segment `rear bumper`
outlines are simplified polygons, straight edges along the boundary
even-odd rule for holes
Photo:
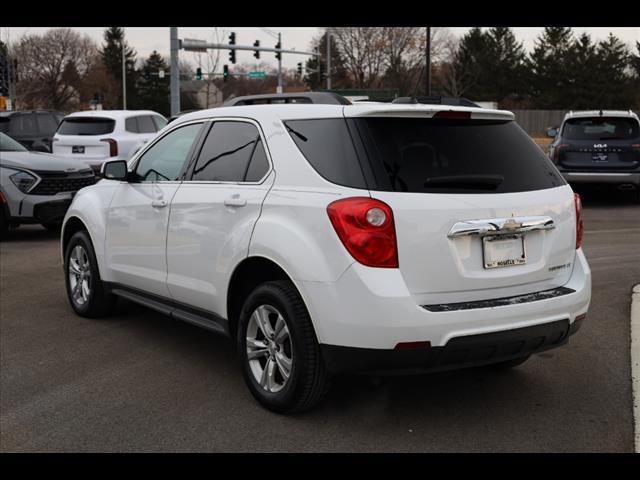
[[[354,263],[342,275],[336,282],[300,282],[298,286],[310,313],[319,342],[325,350],[337,350],[332,347],[344,347],[379,350],[381,355],[387,355],[383,351],[393,350],[399,342],[430,342],[431,347],[445,347],[457,338],[504,332],[566,320],[571,326],[576,318],[587,312],[591,295],[591,273],[583,253],[580,248],[576,253],[569,282],[562,286],[572,291],[550,297],[543,295],[531,295],[531,299],[520,303],[504,302],[488,305],[476,305],[472,302],[463,308],[432,311],[418,304],[407,288],[399,270],[370,268]]]
[[[323,358],[328,369],[334,373],[406,374],[443,371],[447,370],[472,367],[510,360],[558,347],[567,343],[569,336],[576,332],[581,322],[570,323],[568,319],[510,330],[458,337],[451,340],[445,346],[420,348],[407,350],[373,349],[356,348],[328,345],[321,345]]]
[[[561,171],[561,173],[567,182],[572,183],[624,184],[633,184],[639,187],[640,183],[640,172],[635,172],[631,173],[627,172],[579,172]]]

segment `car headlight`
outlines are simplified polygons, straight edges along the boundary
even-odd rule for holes
[[[26,193],[31,189],[38,180],[36,177],[27,172],[21,171],[10,176],[11,180],[14,184],[21,192]]]

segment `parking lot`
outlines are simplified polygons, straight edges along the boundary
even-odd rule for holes
[[[419,376],[395,377],[376,382],[364,377],[338,377],[326,401],[312,412],[286,417],[268,412],[256,403],[242,381],[240,366],[227,339],[121,300],[114,317],[92,321],[75,316],[67,302],[57,235],[36,226],[19,228],[0,247],[1,286],[0,299],[0,444],[2,452],[31,451],[227,451],[250,452],[290,451],[495,452],[633,452],[633,422],[630,362],[630,302],[632,286],[640,281],[640,205],[634,204],[628,192],[585,192],[585,251],[593,273],[593,297],[587,321],[566,347],[538,354],[522,366],[510,371],[497,371],[486,368]]]

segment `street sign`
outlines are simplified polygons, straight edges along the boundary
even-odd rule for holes
[[[187,51],[202,52],[206,53],[207,49],[206,44],[208,43],[204,40],[194,39],[183,39],[182,42],[182,48]]]
[[[265,78],[266,76],[266,72],[262,71],[250,71],[247,75],[251,78]]]
[[[165,76],[165,71],[163,70],[159,70],[158,74],[159,78],[164,78]]]

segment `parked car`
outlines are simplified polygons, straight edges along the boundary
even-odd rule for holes
[[[635,189],[638,201],[640,202],[640,123],[637,115],[631,111],[599,110],[601,111],[581,111],[571,112],[566,115],[559,129],[548,129],[547,134],[555,138],[549,150],[550,157],[567,181],[573,184],[608,184],[624,189]]]
[[[51,152],[53,136],[60,122],[64,116],[62,112],[43,110],[37,110],[33,111],[16,111],[0,112],[0,131],[10,136],[19,142],[29,150],[44,152]]]
[[[580,201],[553,165],[515,121],[511,112],[442,104],[348,104],[330,95],[314,97],[311,103],[231,106],[195,112],[179,117],[129,161],[105,162],[102,182],[78,192],[64,220],[61,245],[67,293],[72,309],[82,317],[106,316],[119,296],[179,319],[228,336],[236,343],[248,389],[267,408],[281,412],[302,411],[320,402],[334,373],[417,373],[491,364],[504,367],[519,365],[535,353],[565,344],[585,318],[591,295],[591,273],[582,250],[582,213]]]
[[[0,131],[0,234],[4,235],[10,226],[38,223],[49,229],[55,230],[59,229],[66,211],[70,204],[74,194],[81,188],[95,183],[96,179],[92,170],[86,167],[78,166],[77,162],[57,157],[51,154],[27,151],[26,147]]]
[[[118,159],[127,160],[167,124],[167,120],[161,115],[152,111],[139,110],[111,111],[100,110],[94,111],[77,112],[64,117],[54,136],[53,153],[80,160],[98,171],[103,162],[108,159]]]

